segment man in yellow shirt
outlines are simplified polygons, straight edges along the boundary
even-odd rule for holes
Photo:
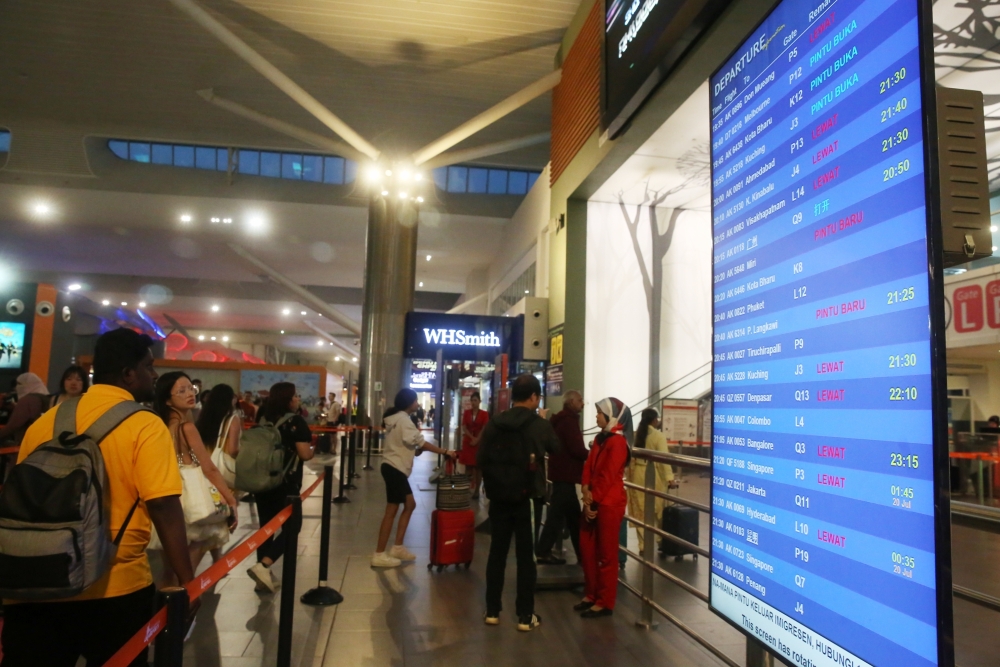
[[[126,529],[113,563],[104,577],[73,598],[48,602],[21,602],[6,599],[2,635],[3,667],[74,667],[82,655],[89,666],[100,667],[152,617],[155,589],[146,552],[153,523],[162,542],[167,560],[183,585],[193,578],[180,499],[182,484],[170,433],[158,415],[144,411],[130,416],[100,443],[108,478],[108,492],[111,503],[111,533],[116,536],[137,498],[141,500]],[[151,401],[157,374],[154,369],[150,338],[125,328],[103,334],[96,343],[93,364],[94,384],[81,399],[77,409],[77,433],[82,433],[112,406],[126,400]],[[18,457],[19,463],[39,446],[53,438],[56,408],[42,415],[25,434]],[[147,656],[145,651],[131,664],[146,666]]]

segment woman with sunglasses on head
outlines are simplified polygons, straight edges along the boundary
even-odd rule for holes
[[[615,604],[618,584],[618,556],[619,532],[627,504],[623,476],[630,457],[628,440],[632,435],[632,419],[630,409],[617,399],[610,397],[597,402],[596,424],[601,430],[592,444],[582,475],[583,514],[585,519],[580,526],[580,550],[585,579],[584,599],[574,607],[585,618],[595,618],[612,615]]]
[[[54,407],[62,403],[66,400],[79,397],[85,393],[89,387],[89,379],[85,370],[81,367],[77,365],[71,365],[64,372],[60,381],[58,393],[52,397],[50,407]]]
[[[300,495],[303,473],[301,462],[311,460],[315,454],[312,442],[312,435],[306,420],[298,413],[302,402],[294,384],[289,382],[279,382],[271,387],[268,397],[257,413],[257,422],[274,425],[280,434],[286,462],[296,459],[280,484],[271,490],[254,494],[261,525],[265,525],[284,509],[288,495]],[[284,530],[276,537],[269,537],[256,552],[258,562],[246,572],[257,583],[255,591],[275,593],[278,583],[271,574],[270,567],[284,553],[286,537]]]
[[[155,385],[154,407],[167,426],[172,437],[179,466],[198,466],[209,484],[216,489],[230,509],[227,520],[200,525],[186,524],[186,529],[192,566],[195,571],[207,552],[223,547],[229,540],[230,534],[238,524],[237,502],[214,464],[198,430],[192,420],[192,412],[196,404],[197,389],[185,372],[175,371],[160,376]]]

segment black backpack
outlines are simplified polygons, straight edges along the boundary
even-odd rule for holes
[[[492,501],[515,503],[533,496],[535,474],[532,468],[532,448],[529,440],[521,429],[515,430],[497,429],[496,435],[488,444],[482,471],[486,495]]]

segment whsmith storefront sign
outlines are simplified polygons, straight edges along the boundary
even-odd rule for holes
[[[492,361],[501,353],[511,354],[520,349],[521,322],[518,318],[410,312],[407,316],[405,355],[411,359],[434,359],[439,349],[443,352],[443,360]]]

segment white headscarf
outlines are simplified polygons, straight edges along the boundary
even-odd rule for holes
[[[629,407],[625,405],[619,399],[612,397],[607,397],[597,402],[596,406],[598,410],[608,418],[608,423],[603,430],[610,433],[621,432],[629,443],[631,443],[633,432],[632,416]]]
[[[36,394],[49,395],[48,389],[44,382],[35,374],[30,372],[19,375],[16,382],[16,392],[19,400],[25,396],[31,394]]]

